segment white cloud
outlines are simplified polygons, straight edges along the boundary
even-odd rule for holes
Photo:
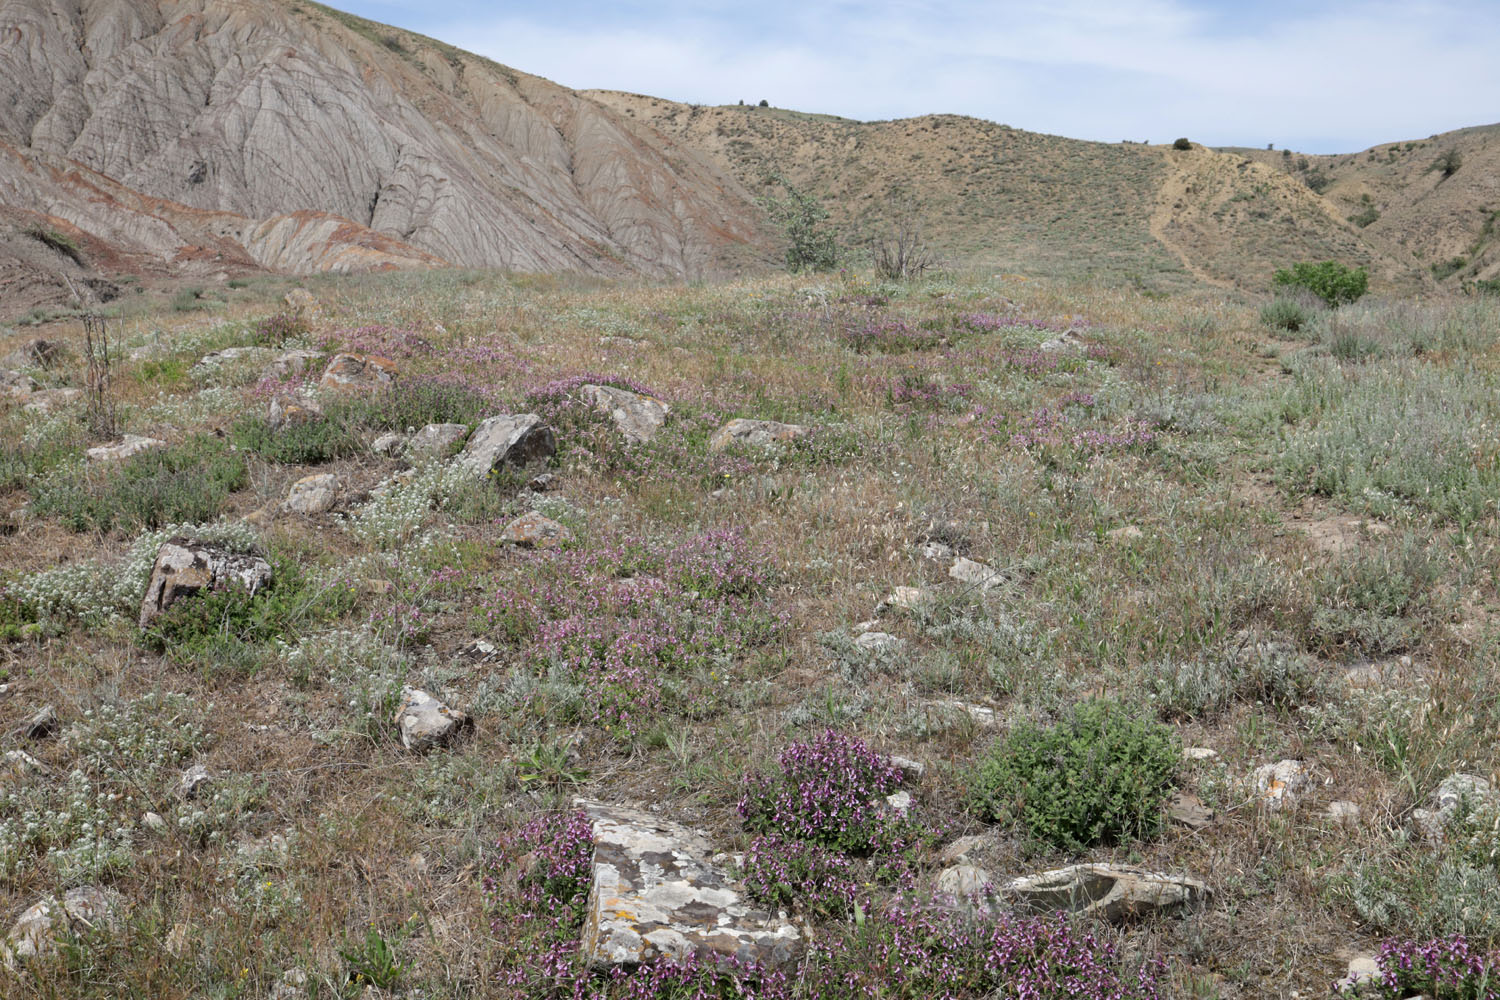
[[[1343,4],[1322,8],[1292,6],[1277,16],[1240,2],[1220,13],[1180,0],[1140,0],[1129,5],[1105,0],[1004,3],[907,2],[876,8],[824,3],[718,7],[627,9],[628,25],[601,14],[507,10],[501,17],[475,16],[422,29],[502,62],[572,87],[622,89],[689,102],[768,101],[776,105],[872,120],[941,111],[975,115],[1034,130],[1108,141],[1124,138],[1166,141],[1182,133],[1212,144],[1273,142],[1316,151],[1344,151],[1492,120],[1500,87],[1500,60],[1493,58],[1494,39],[1500,36],[1500,10],[1487,3]]]

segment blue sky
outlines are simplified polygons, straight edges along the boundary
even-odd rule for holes
[[[1168,142],[1181,135],[1212,145],[1266,145],[1308,152],[1352,152],[1383,142],[1420,138],[1449,129],[1500,121],[1500,0],[1413,0],[1409,2],[1305,0],[1005,0],[989,3],[925,0],[870,4],[757,0],[647,3],[545,2],[494,5],[453,0],[341,0],[339,8],[432,36],[569,87],[629,90],[691,103],[757,102],[869,120],[942,112],[974,115],[1030,130],[1090,139]]]

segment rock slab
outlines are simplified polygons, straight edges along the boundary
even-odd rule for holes
[[[282,508],[290,512],[312,515],[326,512],[334,507],[337,502],[341,483],[337,475],[332,473],[320,473],[304,477],[293,483]]]
[[[160,439],[130,434],[126,434],[120,442],[114,444],[97,446],[86,450],[87,459],[92,462],[121,461],[148,450],[165,446],[166,442]]]
[[[709,451],[718,451],[735,444],[765,447],[805,437],[811,434],[811,429],[805,426],[770,421],[736,418],[727,423],[710,438]]]
[[[336,355],[330,362],[319,381],[326,388],[358,388],[367,389],[392,383],[397,375],[397,367],[392,360],[379,356],[349,352]]]
[[[681,961],[693,955],[739,959],[774,966],[787,963],[804,945],[798,928],[782,918],[751,907],[726,872],[712,863],[713,849],[706,834],[627,807],[582,801],[578,804],[591,818],[595,843],[593,875],[581,948],[589,963],[600,968],[634,965],[659,958]]]
[[[179,599],[222,584],[238,585],[254,593],[271,582],[272,570],[269,562],[257,556],[232,552],[181,536],[164,541],[159,549],[142,603],[139,618],[139,628],[146,629],[163,612]]]
[[[1075,865],[1015,879],[1001,887],[1000,894],[1019,910],[1035,913],[1062,911],[1100,917],[1108,921],[1116,922],[1180,908],[1201,906],[1207,902],[1209,891],[1205,883],[1183,876],[1168,875],[1116,864],[1098,863]]]
[[[499,540],[502,544],[510,544],[525,548],[543,547],[557,545],[570,540],[571,534],[564,526],[535,511],[531,511],[509,522],[502,531]]]

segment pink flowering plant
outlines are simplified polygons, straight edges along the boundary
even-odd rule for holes
[[[1390,1000],[1426,995],[1431,1000],[1500,1000],[1500,955],[1493,951],[1477,948],[1463,935],[1422,941],[1390,939],[1382,944],[1377,960],[1380,976],[1370,984],[1361,987],[1358,995]]]

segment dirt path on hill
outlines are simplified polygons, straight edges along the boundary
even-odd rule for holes
[[[1195,264],[1186,252],[1167,235],[1167,227],[1173,218],[1174,206],[1189,195],[1188,173],[1177,164],[1174,158],[1163,153],[1163,157],[1168,173],[1158,193],[1157,200],[1148,222],[1148,227],[1152,236],[1175,257],[1189,273],[1199,280],[1219,288],[1233,288],[1230,282],[1214,277]]]

